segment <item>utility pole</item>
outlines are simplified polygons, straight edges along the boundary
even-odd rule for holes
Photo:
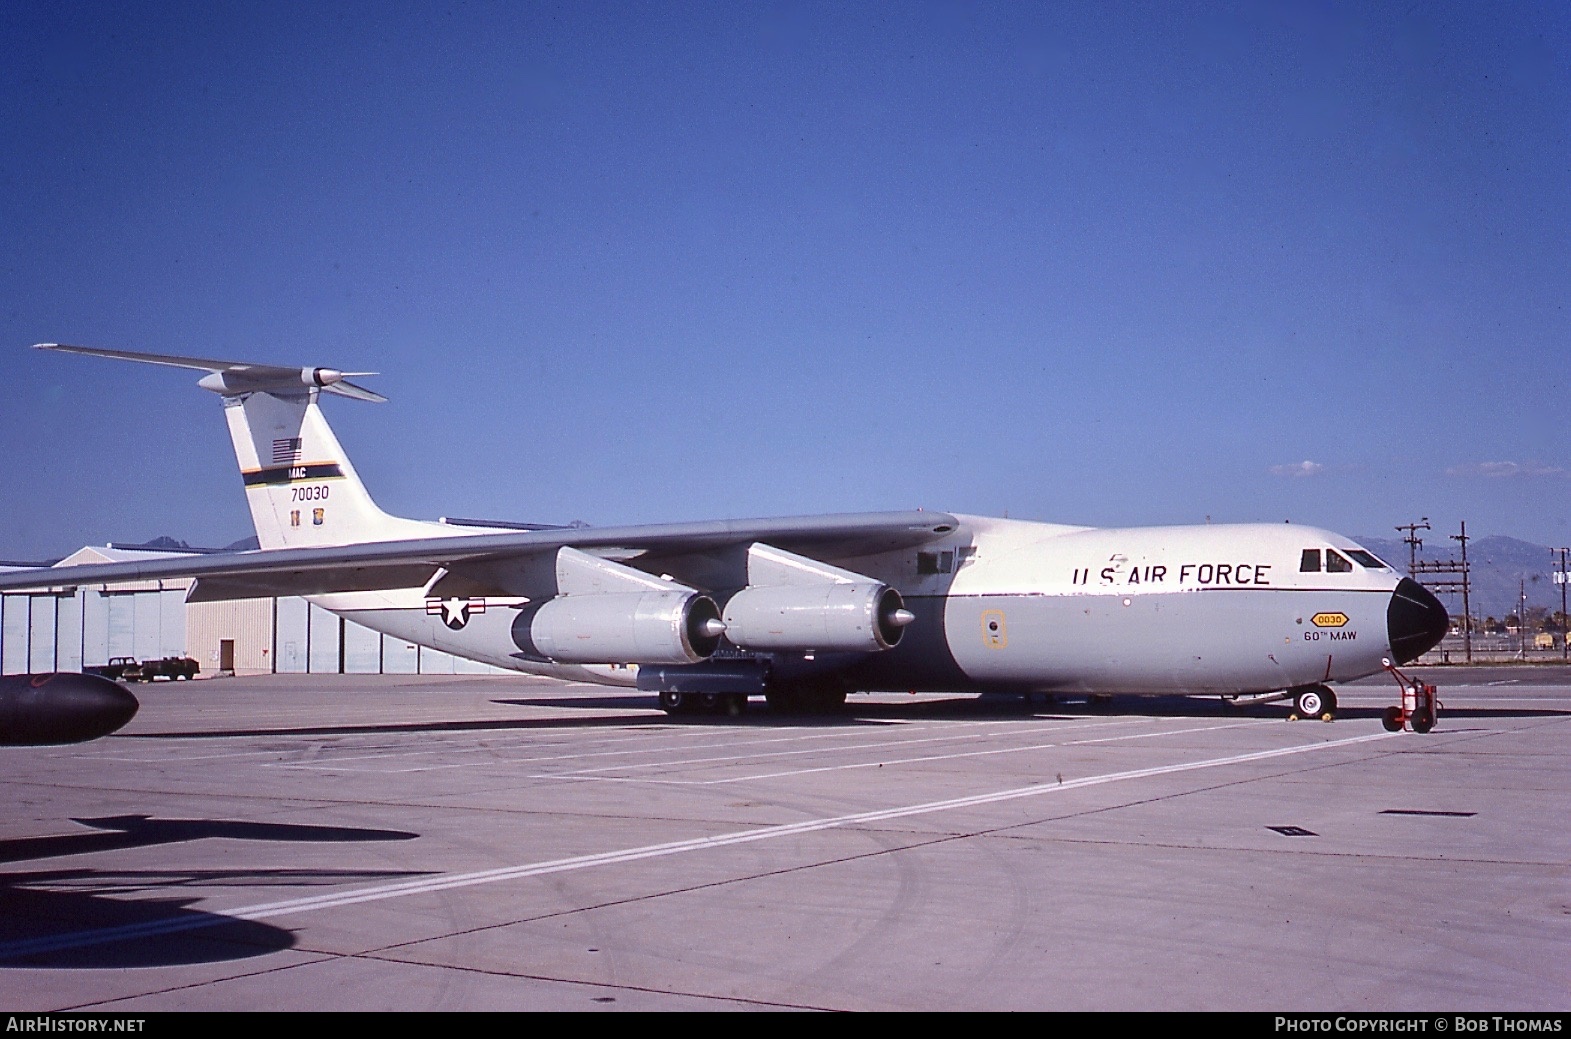
[[[1525,575],[1519,574],[1519,598],[1517,612],[1519,644],[1519,657],[1525,660],[1526,606],[1525,583]]]
[[[1468,663],[1472,663],[1472,656],[1469,567],[1466,552],[1466,543],[1469,539],[1464,520],[1461,525],[1461,533],[1449,537],[1461,543],[1461,560],[1414,560],[1411,565],[1410,576],[1433,592],[1440,594],[1461,592],[1463,608],[1462,630],[1464,635],[1465,658]],[[1416,529],[1428,529],[1426,517],[1421,526],[1417,524],[1396,528],[1409,531],[1409,543],[1416,553],[1416,543],[1421,544],[1416,535]],[[1425,581],[1418,575],[1432,575]]]
[[[1472,663],[1472,646],[1471,642],[1472,626],[1469,597],[1469,572],[1466,549],[1466,544],[1470,537],[1466,534],[1465,519],[1460,523],[1460,534],[1449,537],[1460,542],[1461,550],[1462,593],[1464,614],[1463,623],[1465,646],[1465,657],[1468,664]]]
[[[1567,554],[1571,548],[1562,547],[1557,550],[1551,549],[1551,558],[1558,550],[1559,556],[1559,569],[1554,576],[1555,582],[1561,586],[1562,608],[1560,615],[1560,620],[1563,661],[1571,659],[1571,652],[1568,652],[1568,635],[1571,635],[1571,624],[1568,624],[1567,611],[1567,581],[1571,579],[1568,575],[1567,566]]]
[[[1427,517],[1422,517],[1419,522],[1405,525],[1398,525],[1394,528],[1399,532],[1406,531],[1408,535],[1402,539],[1410,547],[1410,564],[1408,572],[1408,577],[1413,577],[1416,570],[1416,555],[1418,548],[1422,547],[1423,541],[1416,535],[1419,530],[1428,531],[1432,529]]]

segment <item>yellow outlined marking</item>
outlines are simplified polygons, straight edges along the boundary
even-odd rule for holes
[[[983,642],[989,649],[1003,649],[1007,647],[1007,630],[1003,610],[990,609],[982,612],[980,620]]]

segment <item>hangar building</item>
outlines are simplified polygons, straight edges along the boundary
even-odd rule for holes
[[[111,657],[130,656],[142,661],[185,655],[197,660],[205,676],[220,673],[488,674],[509,672],[387,636],[330,613],[296,596],[186,604],[190,579],[52,588],[44,592],[0,594],[0,674],[72,671],[107,663]],[[188,553],[120,547],[83,547],[56,566],[176,558]]]

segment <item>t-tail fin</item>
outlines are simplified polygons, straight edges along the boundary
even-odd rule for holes
[[[386,398],[346,381],[346,377],[373,373],[347,373],[325,368],[296,368],[41,343],[40,348],[207,371],[197,385],[220,394],[260,545],[264,549],[321,546],[454,535],[442,525],[394,517],[382,511],[372,500],[318,406],[321,392],[380,402]]]
[[[225,413],[261,548],[320,546],[437,536],[452,533],[437,525],[389,516],[374,503],[320,410],[316,388],[288,394],[256,390],[239,396],[224,396]]]

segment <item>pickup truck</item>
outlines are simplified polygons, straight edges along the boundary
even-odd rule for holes
[[[150,682],[161,676],[170,680],[191,679],[200,671],[199,663],[192,658],[171,656],[159,660],[139,663],[132,657],[112,657],[105,666],[83,668],[84,672],[101,675],[108,678],[128,683],[142,681]]]
[[[83,668],[84,673],[97,675],[119,681],[135,681],[140,680],[140,665],[133,656],[111,657],[106,665],[98,666],[91,666]]]

